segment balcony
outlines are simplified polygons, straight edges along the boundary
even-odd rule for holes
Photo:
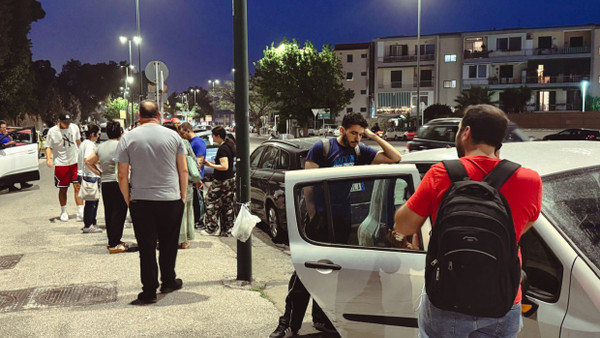
[[[410,62],[416,62],[417,60],[417,56],[415,55],[402,55],[404,56],[388,55],[390,56],[385,56],[382,58],[380,58],[380,61],[384,63]],[[423,61],[430,61],[434,60],[435,56],[435,54],[424,54],[420,55],[420,60]]]
[[[560,74],[555,76],[528,76],[524,78],[520,77],[500,78],[495,77],[489,78],[483,78],[463,79],[463,84],[467,86],[478,85],[478,86],[497,85],[502,85],[519,84],[523,85],[528,84],[555,84],[576,83],[580,83],[581,81],[589,79],[589,75],[567,74]]]
[[[545,48],[523,49],[514,51],[504,50],[495,51],[493,50],[477,51],[464,50],[464,59],[488,58],[492,58],[512,56],[526,56],[549,55],[567,55],[591,53],[591,46],[583,46],[581,47],[553,48]]]
[[[379,83],[378,86],[379,89],[387,89],[391,88],[396,89],[410,89],[417,88],[417,84],[415,80],[413,83],[409,83],[400,81],[393,81],[385,86],[383,83]],[[430,80],[421,80],[420,83],[420,88],[430,88],[434,86],[434,80],[432,79]]]

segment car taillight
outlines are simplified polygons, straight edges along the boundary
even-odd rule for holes
[[[595,137],[595,135],[591,134],[589,135],[588,136],[589,139],[594,139]]]

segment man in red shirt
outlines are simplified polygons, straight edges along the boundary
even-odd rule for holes
[[[491,105],[475,105],[466,108],[456,136],[456,148],[461,162],[472,180],[481,181],[500,161],[497,152],[507,131],[508,119],[503,111]],[[504,317],[499,318],[477,317],[440,309],[431,304],[425,293],[420,306],[419,321],[420,337],[466,337],[472,334],[488,335],[498,337],[516,337],[522,326],[520,307],[521,293],[519,289],[512,308]],[[431,223],[434,223],[443,195],[452,184],[443,164],[437,163],[427,172],[415,193],[403,206],[396,211],[394,230],[401,235],[409,235],[417,233],[427,218],[431,216]],[[541,209],[542,183],[538,173],[530,169],[521,167],[501,187],[500,192],[507,200],[511,210],[517,239],[530,228],[539,215]]]

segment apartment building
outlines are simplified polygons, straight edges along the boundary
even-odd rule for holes
[[[373,90],[369,88],[371,82],[370,80],[372,76],[369,72],[372,68],[369,65],[372,59],[371,52],[371,43],[353,43],[351,44],[336,44],[334,47],[335,54],[340,58],[345,75],[344,86],[346,89],[350,89],[354,91],[354,97],[346,108],[337,116],[337,120],[341,121],[345,113],[354,112],[359,112],[366,117],[370,117],[369,110],[370,94]]]
[[[395,36],[374,39],[369,51],[368,44],[336,45],[336,51],[341,58],[347,80],[346,86],[356,91],[355,99],[346,109],[352,111],[369,111],[369,116],[380,115],[416,114],[417,102],[421,102],[421,110],[436,102],[452,106],[456,104],[455,100],[462,90],[475,86],[486,86],[494,91],[493,100],[498,101],[506,88],[526,86],[533,90],[528,106],[529,111],[580,111],[582,107],[582,83],[587,82],[586,95],[600,96],[600,25],[590,25],[448,33],[420,36],[420,81],[417,86],[417,36]],[[366,63],[355,63],[356,57],[346,55],[367,54]],[[360,77],[360,84],[355,74],[366,74],[366,78]],[[359,49],[356,45],[364,45],[365,49]],[[342,48],[338,51],[338,46],[354,46]]]
[[[474,85],[487,86],[496,93],[492,97],[496,100],[501,98],[504,89],[512,87],[527,86],[532,90],[532,97],[528,104],[528,111],[580,111],[582,107],[582,81],[588,81],[587,95],[600,96],[600,26],[596,25],[577,26],[524,29],[509,29],[498,31],[491,31],[463,33],[464,58],[462,72],[462,88],[468,88]]]

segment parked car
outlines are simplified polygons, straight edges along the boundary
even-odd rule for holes
[[[0,186],[9,186],[15,183],[35,181],[40,179],[38,157],[39,159],[40,145],[38,142],[38,136],[35,127],[8,127],[6,136],[10,135],[16,142],[15,146],[6,147],[0,143]]]
[[[319,135],[326,136],[339,136],[339,125],[335,124],[324,124],[322,128],[319,131]]]
[[[600,141],[600,131],[598,130],[579,128],[573,128],[571,129],[567,129],[555,134],[547,135],[543,137],[543,140],[596,140]]]
[[[434,119],[420,127],[416,135],[413,140],[407,143],[407,151],[414,151],[455,146],[455,138],[461,118],[440,118],[438,119]],[[516,142],[529,141],[530,137],[521,130],[517,125],[512,122],[509,122],[508,133],[503,142]]]
[[[212,134],[212,130],[207,130],[194,133],[199,137],[205,141],[207,147],[205,160],[214,161],[219,145],[213,142]],[[214,172],[214,168],[208,166],[204,166],[204,177],[206,182],[212,180]],[[227,131],[227,135],[235,136],[231,133]],[[234,171],[236,169],[234,164]]]
[[[413,139],[416,133],[414,130],[408,130],[396,128],[391,128],[386,131],[385,136],[386,140],[400,140],[404,141],[411,140]]]
[[[287,242],[287,235],[284,182],[286,171],[303,169],[308,151],[321,137],[283,140],[273,139],[264,142],[251,153],[250,160],[250,208],[253,214],[257,215],[268,229],[269,234],[275,242]]]
[[[423,289],[426,251],[428,246],[431,225],[428,220],[421,230],[418,251],[392,247],[384,234],[393,227],[394,213],[412,194],[431,165],[445,159],[456,159],[456,149],[436,149],[403,155],[402,164],[318,169],[307,171],[287,171],[285,177],[286,210],[292,261],[300,279],[343,337],[416,337],[418,309]],[[544,191],[541,214],[531,229],[521,237],[520,244],[526,281],[523,293],[524,326],[519,337],[600,337],[600,210],[600,142],[546,142],[508,143],[501,149],[501,157],[512,160],[537,171],[542,177]],[[326,201],[339,191],[330,188],[340,184],[355,187],[350,193],[352,227],[347,243],[332,243],[336,232],[330,222],[325,228],[329,235],[329,240],[311,238],[305,230],[306,201],[303,195],[305,187],[322,186]]]

